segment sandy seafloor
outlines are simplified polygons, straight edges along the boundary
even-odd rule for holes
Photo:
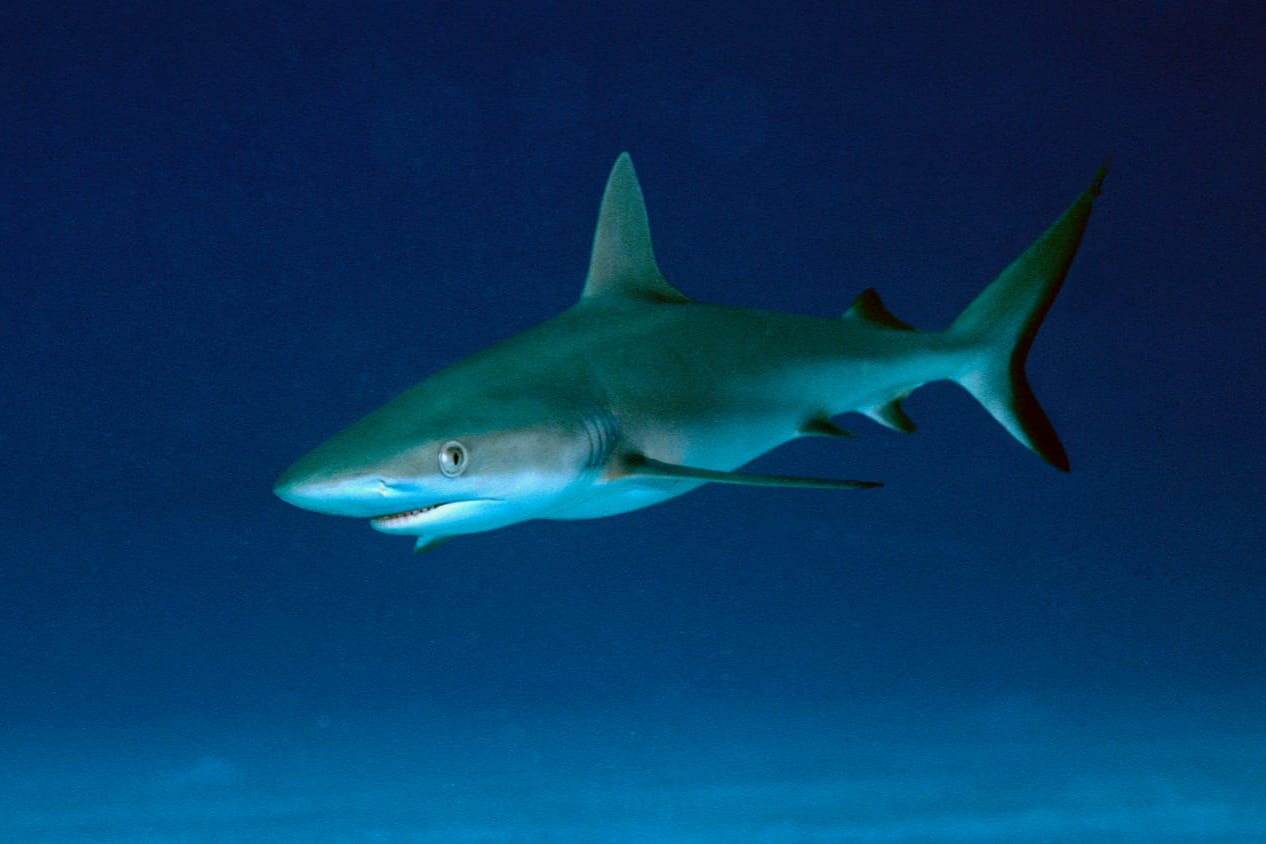
[[[694,710],[663,721],[634,711],[541,716],[496,710],[453,717],[419,710],[364,721],[317,716],[307,723],[233,725],[182,723],[80,735],[5,737],[9,751],[3,759],[0,840],[29,842],[496,842],[1056,842],[1257,842],[1266,838],[1266,732],[1254,713],[1224,709],[1215,701],[1188,701],[1095,712],[1068,702],[1005,700],[951,708],[750,712]]]

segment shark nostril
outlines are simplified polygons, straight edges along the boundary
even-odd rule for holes
[[[391,494],[411,494],[418,493],[421,488],[417,483],[402,480],[394,481],[383,479],[378,479],[378,489],[380,493],[384,495]]]

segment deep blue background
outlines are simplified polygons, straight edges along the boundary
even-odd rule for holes
[[[1266,275],[1266,13],[1260,3],[1058,4],[638,4],[634,11],[607,4],[210,4],[195,9],[140,2],[85,11],[25,2],[0,6],[0,670],[0,723],[30,737],[171,724],[325,723],[423,708],[440,719],[492,711],[503,725],[532,713],[639,711],[642,719],[754,717],[840,705],[935,709],[968,701],[1059,701],[1069,711],[1170,701],[1200,722],[1200,706],[1254,710],[1266,683],[1262,293]],[[1064,477],[1022,450],[956,387],[930,386],[906,404],[922,429],[910,438],[849,419],[857,442],[799,442],[761,461],[766,470],[884,479],[884,490],[851,494],[711,487],[656,509],[596,522],[538,523],[462,539],[424,557],[358,523],[294,510],[270,496],[272,478],[301,452],[434,369],[566,308],[579,294],[602,183],[617,153],[630,150],[643,182],[660,264],[673,284],[698,300],[832,316],[872,285],[901,319],[939,329],[1080,192],[1106,153],[1115,161],[1077,262],[1030,358],[1030,378],[1069,450],[1075,470]]]

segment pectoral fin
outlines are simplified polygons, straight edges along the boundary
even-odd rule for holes
[[[453,536],[420,536],[417,540],[414,547],[414,554],[422,554],[433,550],[451,540]]]
[[[719,471],[667,463],[638,454],[623,456],[617,477],[654,478],[756,486],[779,487],[845,489],[882,487],[880,482],[853,480],[820,478]]]

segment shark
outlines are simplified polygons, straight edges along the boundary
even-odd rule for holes
[[[875,481],[755,473],[743,468],[756,458],[798,437],[851,438],[835,417],[856,412],[900,433],[916,429],[901,402],[922,385],[942,380],[962,385],[1013,438],[1056,469],[1069,471],[1067,452],[1028,383],[1024,368],[1032,343],[1070,268],[1107,171],[1107,161],[1066,210],[941,331],[919,331],[892,315],[873,289],[864,290],[840,316],[828,318],[696,302],[668,282],[656,263],[643,193],[630,156],[623,152],[612,167],[602,199],[581,298],[564,312],[439,370],[306,453],[278,477],[273,492],[287,503],[318,513],[364,519],[379,532],[416,537],[415,551],[428,551],[457,536],[493,530],[534,519],[569,520],[612,516],[659,504],[707,484],[852,490],[880,486]]]

